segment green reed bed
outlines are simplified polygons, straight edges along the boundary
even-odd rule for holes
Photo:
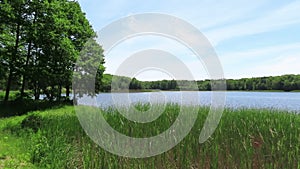
[[[107,152],[95,144],[85,133],[81,127],[73,107],[67,105],[66,107],[45,111],[34,112],[24,116],[0,119],[0,135],[2,138],[6,137],[11,140],[0,139],[0,146],[0,150],[5,150],[6,148],[1,146],[3,144],[14,146],[14,150],[2,155],[0,159],[0,167],[11,166],[16,166],[20,168],[26,168],[26,166],[41,168],[122,168],[126,169],[137,168],[300,168],[300,115],[293,113],[274,110],[244,109],[234,110],[226,109],[216,130],[212,136],[203,144],[199,144],[199,135],[209,110],[209,108],[205,107],[200,108],[195,124],[189,134],[176,146],[172,149],[162,154],[152,157],[141,159],[122,157]],[[147,123],[139,123],[131,121],[120,115],[116,109],[112,108],[102,111],[103,115],[106,120],[115,130],[132,137],[147,137],[154,136],[166,130],[173,124],[179,113],[180,109],[180,105],[168,104],[164,109],[162,105],[153,105],[159,110],[163,110],[163,113],[154,121]],[[149,104],[138,104],[135,108],[145,111],[151,108]],[[194,107],[185,107],[182,113],[189,113]],[[13,165],[8,162],[12,159],[18,159]],[[19,154],[27,154],[24,157]]]

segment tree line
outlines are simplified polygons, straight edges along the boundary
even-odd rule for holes
[[[4,101],[7,101],[11,90],[19,90],[21,98],[26,96],[26,90],[32,91],[36,100],[42,94],[46,95],[48,99],[60,99],[62,92],[66,92],[66,97],[69,97],[72,89],[72,77],[77,65],[75,64],[85,45],[89,45],[92,49],[94,54],[101,58],[101,63],[98,67],[97,78],[100,79],[104,70],[103,63],[104,63],[102,47],[95,42],[96,34],[90,24],[77,1],[67,0],[0,0],[0,89],[5,90],[5,96]],[[86,63],[89,62],[87,57]]]
[[[197,83],[197,90],[204,91],[211,91],[211,80],[200,80],[196,81],[180,80],[179,81],[173,80],[146,81],[140,81],[135,78],[132,79],[128,77],[120,76],[115,76],[108,74],[104,74],[102,81],[101,86],[99,86],[98,91],[107,92],[111,90],[111,86],[116,89],[126,89],[139,90],[148,89],[171,90],[195,90],[194,84]],[[278,90],[287,91],[300,90],[300,75],[284,75],[282,76],[258,77],[253,78],[231,79],[226,79],[227,90],[240,90],[244,91],[267,90]],[[112,83],[113,77],[115,78],[113,85]]]

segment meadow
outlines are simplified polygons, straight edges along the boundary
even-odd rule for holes
[[[300,115],[286,112],[282,112],[274,110],[242,109],[236,110],[226,109],[223,115],[218,127],[212,136],[204,144],[198,144],[199,134],[209,110],[207,107],[201,107],[195,124],[190,133],[174,148],[162,154],[152,157],[140,159],[121,157],[107,152],[95,144],[85,133],[80,125],[73,106],[64,106],[41,111],[31,112],[25,115],[5,118],[0,118],[0,168],[117,168],[204,168],[300,168],[300,119]],[[153,136],[165,130],[173,123],[177,116],[180,109],[179,105],[169,104],[159,118],[152,122],[144,124],[137,123],[127,120],[114,109],[108,109],[102,112],[108,123],[118,131],[130,136],[139,137],[144,137]],[[141,109],[147,109],[147,105],[137,105]]]

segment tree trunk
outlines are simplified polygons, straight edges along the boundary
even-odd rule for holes
[[[4,97],[4,102],[7,102],[9,98],[10,88],[12,80],[12,71],[13,73],[12,68],[10,68],[9,75],[6,88],[5,99]]]
[[[73,103],[74,105],[78,105],[78,103],[76,97],[76,91],[77,90],[73,89]]]
[[[27,78],[26,71],[23,75],[22,84],[21,90],[20,92],[22,98],[24,95],[25,85]],[[32,42],[30,42],[28,48],[26,61],[25,66],[25,72],[27,68],[29,63],[29,59],[31,54],[30,54],[31,52]]]
[[[61,101],[62,93],[62,85],[60,83],[59,86],[58,93],[59,91],[58,96],[58,101]]]
[[[25,67],[25,73],[23,75],[22,84],[21,90],[20,92],[22,98],[24,96],[25,86],[27,80],[27,76],[26,71],[28,67],[29,61],[31,55],[32,45],[32,39],[30,39],[28,47],[26,60]],[[34,26],[36,22],[36,15],[38,14],[35,14],[34,16],[33,25],[31,26]],[[31,36],[30,38],[32,38]]]
[[[40,90],[38,84],[38,83],[36,80],[34,87],[34,91],[35,95],[34,93],[35,97],[35,100],[39,100],[40,96]]]
[[[13,76],[14,63],[17,56],[19,43],[20,28],[20,24],[17,24],[16,35],[16,39],[13,53],[12,58],[10,64],[10,68],[8,80],[6,88],[5,99],[4,97],[4,102],[7,102],[9,97],[10,89]]]
[[[69,99],[70,95],[70,86],[68,84],[66,87],[66,98]]]

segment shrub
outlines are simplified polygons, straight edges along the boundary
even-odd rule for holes
[[[42,122],[42,117],[35,114],[34,114],[27,116],[21,123],[21,127],[23,128],[27,128],[31,129],[35,132],[36,132],[40,129]]]

